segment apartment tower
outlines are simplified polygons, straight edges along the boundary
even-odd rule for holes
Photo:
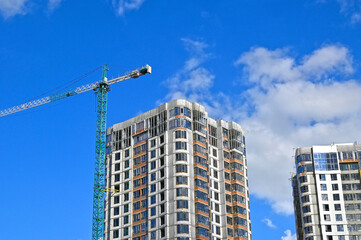
[[[162,105],[152,110],[121,123],[114,125],[107,130],[106,186],[115,193],[108,192],[105,202],[105,228],[104,240],[123,239],[134,240],[157,239],[173,239],[178,240],[201,239],[251,239],[249,199],[246,152],[244,132],[239,124],[210,118],[202,105],[179,99]]]
[[[355,143],[353,144],[334,144],[327,146],[317,146],[298,148],[295,154],[296,173],[293,174],[292,181],[296,224],[297,240],[361,240],[361,192],[360,177],[359,156],[361,156],[361,145]]]

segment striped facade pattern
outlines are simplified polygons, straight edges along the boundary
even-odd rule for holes
[[[106,187],[115,190],[115,193],[108,193],[105,202],[105,225],[104,240],[122,239],[142,240],[149,239],[175,239],[179,240],[200,239],[251,239],[249,197],[246,152],[244,132],[239,124],[221,120],[217,121],[209,117],[203,106],[180,99],[162,105],[157,108],[126,121],[113,126],[107,130]]]

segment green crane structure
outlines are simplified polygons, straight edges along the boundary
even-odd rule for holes
[[[108,80],[107,77],[108,66],[104,64],[102,77],[100,81],[81,86],[74,89],[59,93],[50,96],[35,100],[16,106],[0,111],[0,117],[1,117],[42,105],[92,90],[97,91],[97,114],[96,133],[95,164],[94,181],[93,204],[92,235],[92,240],[102,240],[104,232],[104,204],[105,192],[109,190],[105,188],[105,166],[106,144],[106,131],[107,109],[107,102],[109,87],[110,85],[132,78],[137,78],[148,73],[151,74],[151,68],[148,64],[139,69],[137,69],[123,76]]]

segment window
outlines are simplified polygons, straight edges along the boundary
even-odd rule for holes
[[[120,197],[119,196],[115,196],[114,199],[114,204],[118,204],[120,200]]]
[[[185,138],[186,140],[187,136],[187,132],[185,131],[175,131],[175,138]]]
[[[321,196],[322,200],[323,200],[327,201],[328,199],[328,195],[326,194],[321,194]]]
[[[129,170],[127,171],[125,171],[124,174],[124,179],[129,179]]]
[[[155,204],[156,202],[156,196],[154,195],[155,196],[151,196],[151,204]]]
[[[344,230],[344,229],[343,225],[337,225],[337,231],[339,232],[343,232]]]
[[[215,192],[214,193],[214,198],[215,200],[219,200],[219,193]]]
[[[118,238],[119,236],[119,230],[114,230],[113,233],[113,238]]]
[[[129,182],[125,182],[124,185],[124,190],[128,190],[129,188]]]
[[[129,228],[127,227],[124,228],[124,233],[123,234],[124,236],[128,236],[129,232]]]
[[[184,208],[188,209],[188,201],[186,200],[177,200],[177,209]]]
[[[151,213],[151,216],[155,216],[156,214],[156,207],[154,207],[150,209]]]
[[[120,160],[120,153],[116,153],[115,156],[115,160]]]
[[[312,226],[308,226],[310,227],[305,227],[304,230],[305,230],[305,234],[308,234],[313,233],[313,229]]]
[[[207,143],[206,138],[201,135],[200,135],[196,133],[193,135],[193,138],[194,142],[197,142],[201,143],[205,145],[207,145]]]
[[[218,172],[217,171],[213,169],[213,178],[214,176],[217,180],[218,178]]]
[[[332,231],[331,226],[332,225],[325,225],[325,231],[327,232],[331,232]]]
[[[178,173],[182,172],[187,173],[187,165],[182,164],[178,164],[177,166],[176,164],[176,173]]]
[[[321,187],[321,191],[326,191],[327,189],[327,185],[325,184],[321,184],[320,187]]]
[[[337,201],[341,199],[340,198],[339,194],[333,194],[333,200]]]
[[[127,194],[124,194],[124,201],[128,201],[129,199],[129,193],[125,193]]]
[[[169,123],[169,130],[179,127],[181,127],[191,129],[191,122],[185,119],[181,118],[175,118],[177,119],[170,120]]]
[[[305,224],[308,223],[312,223],[312,216],[307,216],[303,218],[303,220]]]
[[[187,154],[185,153],[176,153],[176,161],[187,161]]]
[[[188,196],[188,188],[177,188],[176,191],[177,197],[180,196]]]
[[[220,223],[220,216],[219,215],[215,215],[215,221],[218,223]]]
[[[341,211],[341,205],[339,204],[335,204],[334,207],[335,211]]]
[[[117,218],[113,220],[113,225],[114,227],[119,226],[119,218]]]
[[[120,169],[120,164],[118,163],[116,164],[115,165],[115,171],[119,171]]]
[[[129,222],[129,215],[125,216],[124,217],[123,222],[125,223],[123,224],[128,224]]]
[[[151,192],[155,192],[156,190],[156,184],[152,184],[151,187]]]
[[[189,219],[189,213],[187,212],[177,212],[177,221],[188,221]]]
[[[160,183],[160,188],[161,190],[165,188],[165,182],[163,179]]]
[[[324,171],[337,170],[339,169],[338,166],[337,154],[332,152],[330,153],[314,153],[314,167],[316,171]]]
[[[213,166],[216,167],[218,166],[217,161],[216,159],[213,159]]]
[[[207,202],[209,202],[208,193],[206,193],[202,191],[196,190],[195,193],[195,197],[203,200]]]
[[[335,215],[336,217],[336,221],[342,221],[342,214],[337,214]]]
[[[159,159],[160,165],[160,166],[164,166],[165,164],[164,157],[163,157]]]
[[[151,147],[154,147],[156,144],[156,139],[152,139],[151,142]]]
[[[331,180],[334,180],[332,181],[337,180],[337,174],[331,174]]]
[[[114,215],[114,216],[119,215],[119,207],[115,207],[113,211]]]
[[[219,212],[219,204],[215,203],[214,205],[215,207],[215,211]]]
[[[124,167],[125,169],[129,167],[130,166],[129,161],[130,160],[126,160],[124,163]]]
[[[182,150],[180,149],[187,150],[187,143],[185,142],[176,142],[175,145],[175,149],[178,150]]]
[[[151,176],[151,181],[155,181],[156,179],[156,173],[152,173]]]
[[[213,149],[213,156],[217,157],[217,150],[215,149]]]
[[[129,210],[129,205],[127,204],[125,205],[124,206],[124,213],[127,213]]]
[[[300,190],[302,192],[300,193],[308,192],[308,186],[301,186]]]
[[[194,156],[194,158],[195,164],[199,164],[203,166],[208,167],[208,163],[207,159],[199,156]]]
[[[159,154],[162,155],[165,153],[165,149],[164,146],[161,146],[159,149]]]
[[[125,158],[129,157],[130,153],[129,154],[129,149],[127,149],[127,151],[126,149],[124,153],[125,157]]]
[[[177,225],[177,232],[178,234],[185,233],[189,233],[189,226],[187,225]]]
[[[332,190],[336,191],[340,188],[338,188],[338,184],[332,184]]]
[[[302,176],[300,177],[299,178],[299,182],[302,183],[303,183],[308,181],[307,176]]]
[[[160,171],[160,178],[163,178],[165,175],[165,170],[163,167]]]
[[[330,214],[325,214],[324,216],[324,220],[327,221],[331,221],[331,219]]]
[[[116,174],[114,175],[115,177],[115,182],[121,181],[120,180],[120,174]]]
[[[161,237],[165,237],[166,233],[165,227],[164,229],[163,227],[160,231],[161,233]]]
[[[151,158],[155,158],[156,156],[156,150],[152,150],[154,151],[151,151]]]
[[[156,226],[156,219],[152,219],[154,220],[151,220],[151,228],[155,228]]]
[[[323,204],[323,210],[325,211],[329,211],[329,204]]]
[[[306,203],[310,201],[310,200],[309,196],[311,195],[306,195],[301,197],[301,201],[302,203]]]
[[[178,185],[183,184],[187,185],[188,183],[188,178],[183,176],[177,176],[176,179],[176,184]]]
[[[320,181],[325,181],[326,179],[326,178],[325,174],[320,174],[319,177]]]
[[[155,169],[156,167],[156,161],[152,161],[154,162],[151,162],[151,170]]]

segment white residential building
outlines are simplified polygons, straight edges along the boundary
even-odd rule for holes
[[[361,145],[356,144],[334,144],[327,146],[317,146],[298,148],[295,155],[295,162],[297,171],[292,177],[297,236],[297,240],[361,240],[361,191],[360,178],[359,157],[361,154]]]
[[[210,118],[202,105],[179,99],[162,105],[150,111],[128,120],[110,127],[107,131],[106,183],[108,188],[115,189],[116,193],[108,193],[105,203],[105,229],[104,240],[123,239],[134,240],[157,239],[174,239],[178,240],[201,239],[251,239],[249,199],[245,137],[241,126],[233,122],[227,122]]]

